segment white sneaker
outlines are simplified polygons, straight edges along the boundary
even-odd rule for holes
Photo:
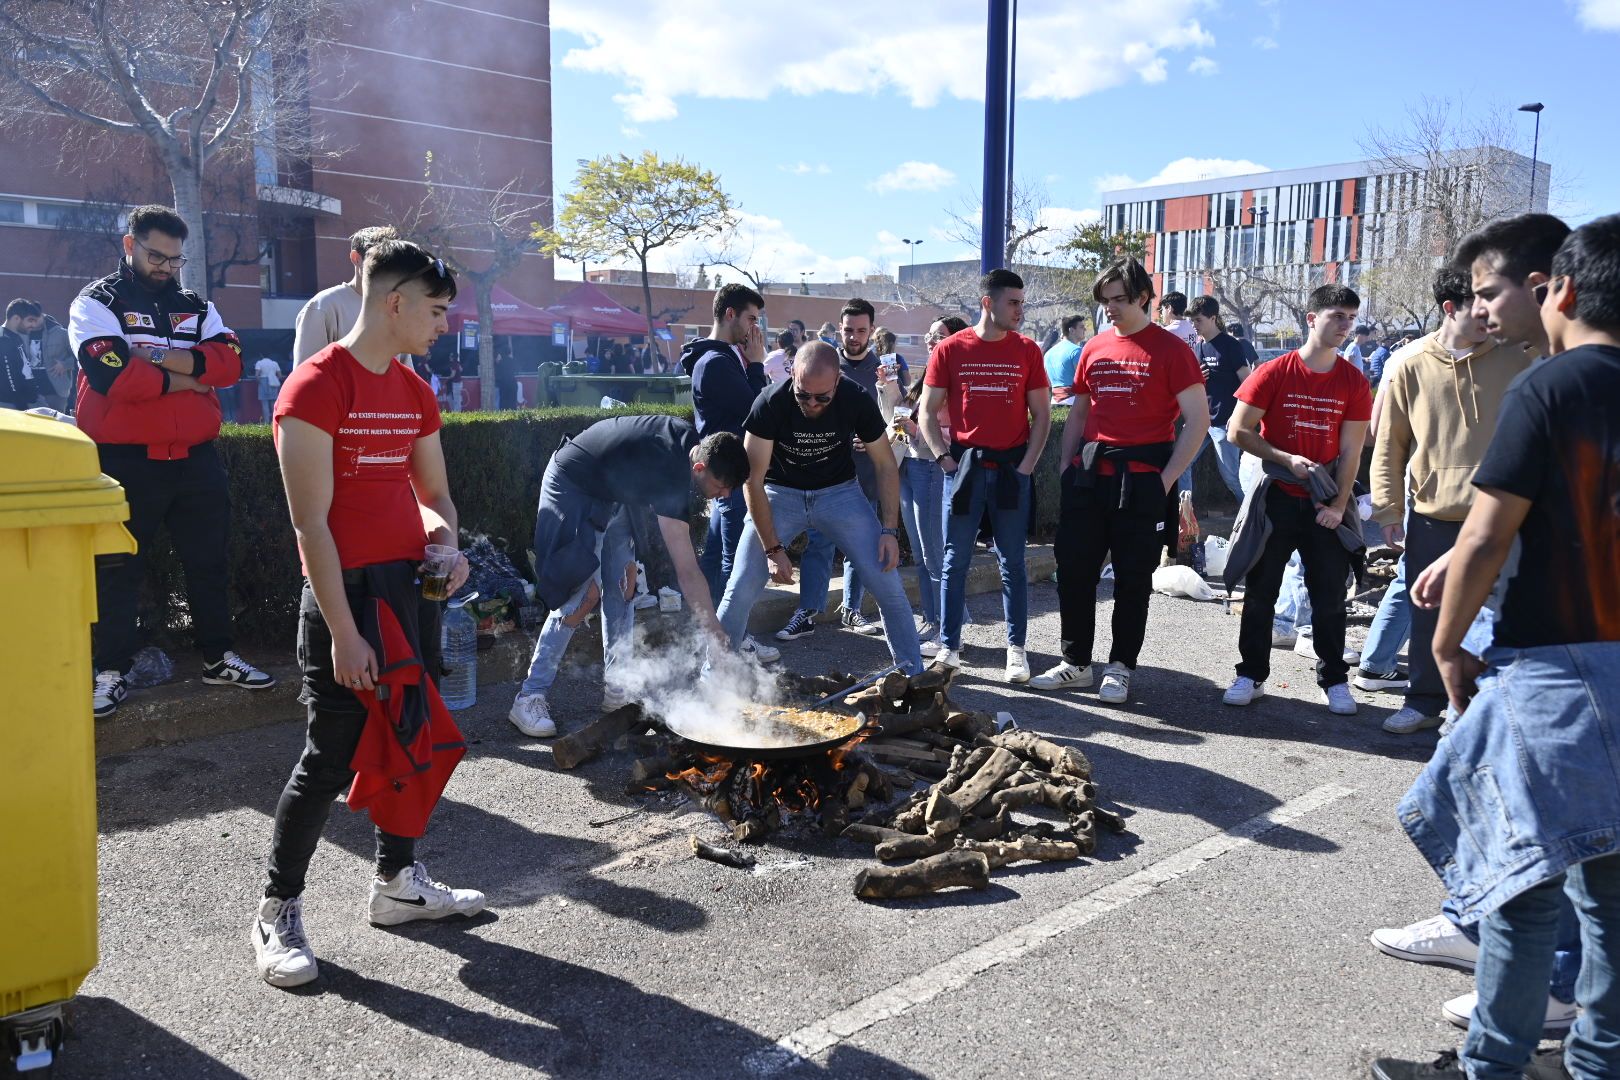
[[[745,656],[750,656],[762,664],[768,664],[780,660],[781,656],[780,650],[774,647],[757,642],[751,635],[745,637],[739,647],[739,651]]]
[[[1380,952],[1393,957],[1414,962],[1446,966],[1473,973],[1477,965],[1478,945],[1468,939],[1459,928],[1442,914],[1404,927],[1377,929],[1370,936],[1370,941]]]
[[[279,987],[292,987],[309,983],[319,976],[318,966],[304,931],[301,915],[301,898],[288,899],[266,897],[261,900],[251,932],[260,976],[271,985]]]
[[[1224,704],[1230,706],[1247,706],[1257,699],[1264,697],[1266,693],[1265,682],[1257,682],[1248,676],[1238,676],[1224,693],[1222,699]]]
[[[940,666],[953,669],[960,669],[962,665],[959,650],[947,649],[942,646],[936,656],[935,662]]]
[[[1341,683],[1327,687],[1324,692],[1324,698],[1331,712],[1336,715],[1356,715],[1359,706],[1351,694],[1347,683]]]
[[[386,882],[372,878],[368,914],[372,925],[390,926],[421,919],[438,919],[452,915],[474,915],[483,910],[486,900],[484,894],[475,890],[453,889],[431,879],[422,863],[418,861]]]
[[[218,662],[205,666],[202,682],[212,685],[236,685],[251,690],[272,688],[276,683],[275,678],[252,665],[233,651],[226,651]]]
[[[1315,648],[1313,634],[1301,632],[1296,634],[1292,647],[1294,653],[1314,660],[1318,658]]]
[[[601,703],[601,710],[603,714],[611,713],[631,703],[631,696],[626,692],[615,687],[604,685]]]
[[[1098,692],[1098,699],[1104,703],[1123,704],[1128,700],[1131,675],[1131,670],[1122,663],[1112,662],[1104,668],[1102,680]]]
[[[1397,734],[1411,734],[1423,729],[1439,727],[1443,721],[1442,716],[1427,716],[1417,709],[1410,706],[1404,706],[1381,724],[1384,731]]]
[[[557,735],[557,728],[549,713],[549,706],[544,693],[519,694],[509,712],[508,719],[525,735],[536,738],[548,738]]]
[[[1063,661],[1029,681],[1029,688],[1044,691],[1089,688],[1093,685],[1093,673],[1090,665],[1080,666]]]
[[[128,686],[124,675],[117,671],[108,670],[96,672],[93,695],[93,714],[97,719],[112,715],[128,695]]]
[[[1579,1006],[1573,1003],[1564,1003],[1549,995],[1544,1019],[1543,1036],[1569,1031],[1579,1011]],[[1478,1000],[1477,992],[1470,992],[1443,1003],[1442,1013],[1446,1020],[1460,1028],[1467,1029]]]
[[[1031,676],[1025,649],[1021,647],[1009,646],[1007,652],[1007,658],[1005,674],[1005,681],[1014,684],[1029,683]]]
[[[935,637],[921,639],[919,643],[919,647],[921,655],[932,658],[940,654],[943,648],[942,643],[936,635]]]

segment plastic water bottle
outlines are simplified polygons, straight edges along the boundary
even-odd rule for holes
[[[473,707],[476,700],[477,659],[477,621],[466,606],[478,594],[472,593],[464,597],[450,600],[441,622],[441,639],[442,661],[446,672],[439,683],[440,694],[447,708],[457,710]]]

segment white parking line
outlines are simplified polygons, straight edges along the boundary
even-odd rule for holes
[[[777,1073],[818,1055],[869,1027],[900,1016],[946,992],[960,988],[984,972],[1020,958],[1046,942],[1085,925],[1222,856],[1251,843],[1268,832],[1351,794],[1353,789],[1333,784],[1320,786],[1265,813],[1256,816],[938,964],[778,1040],[775,1046],[746,1055],[744,1064],[758,1076]]]

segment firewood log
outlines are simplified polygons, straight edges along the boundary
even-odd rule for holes
[[[947,713],[945,727],[950,733],[965,740],[970,740],[991,735],[995,732],[995,719],[989,713],[954,710]]]
[[[897,830],[864,823],[852,823],[847,825],[841,835],[856,841],[874,844],[907,837],[912,834]]]
[[[932,835],[950,834],[960,826],[963,814],[961,809],[952,799],[952,795],[942,792],[936,784],[924,805],[924,819],[928,832]]]
[[[924,858],[950,850],[953,845],[953,837],[948,834],[930,834],[919,836],[906,835],[902,837],[885,840],[875,845],[875,853],[879,859],[888,862],[903,859]]]
[[[844,698],[844,704],[853,711],[861,713],[870,719],[890,710],[890,705],[877,688],[869,688]]]
[[[961,825],[956,835],[963,839],[981,841],[997,839],[1005,835],[1013,822],[1006,810],[1000,810],[992,817],[978,817],[970,818]]]
[[[861,808],[866,803],[866,791],[870,782],[868,774],[863,771],[858,771],[851,780],[845,792],[844,797],[846,806],[855,809]]]
[[[932,702],[922,707],[913,707],[909,712],[883,712],[876,717],[883,736],[894,736],[903,735],[922,729],[944,730],[946,713],[943,703],[943,695],[935,694]]]
[[[1000,868],[1018,861],[1060,861],[1077,859],[1081,855],[1078,845],[1073,842],[1046,840],[1026,836],[1014,841],[958,841],[958,849],[979,852],[986,856],[992,869]]]
[[[984,813],[991,810],[998,812],[1010,811],[1041,802],[1044,785],[1038,781],[1004,788],[994,792],[988,800],[980,806],[979,812]]]
[[[733,838],[744,843],[762,843],[771,828],[764,817],[752,817],[737,823],[732,828]]]
[[[956,886],[983,889],[989,886],[989,860],[982,852],[952,850],[900,867],[875,866],[862,869],[856,877],[854,889],[856,896],[863,899],[891,899],[925,895]]]
[[[1099,824],[1104,828],[1115,833],[1124,833],[1127,829],[1127,825],[1123,817],[1113,811],[1094,804],[1090,809]]]
[[[913,693],[944,692],[954,678],[955,669],[933,666],[920,673],[911,676],[908,683],[908,692]]]
[[[621,735],[640,729],[637,725],[645,726],[646,721],[639,705],[631,703],[598,718],[576,732],[558,739],[553,745],[553,761],[558,769],[570,770],[595,757],[606,749]]]
[[[953,792],[945,797],[950,799],[961,815],[969,812],[998,788],[1005,778],[1017,770],[1020,763],[1018,757],[1007,750],[997,747],[979,769]]]
[[[876,688],[885,700],[891,702],[898,701],[910,688],[910,679],[906,674],[896,671],[888,674],[877,684]]]
[[[695,834],[690,836],[690,842],[694,855],[699,858],[737,868],[751,868],[757,861],[753,855],[732,850],[703,840]]]
[[[1014,730],[990,736],[990,741],[996,745],[1014,752],[1024,759],[1032,761],[1055,773],[1062,773],[1088,780],[1091,776],[1091,765],[1083,753],[1073,747],[1065,747],[1027,731]]]
[[[948,793],[954,792],[967,777],[972,775],[981,767],[994,751],[994,747],[976,747],[971,750],[963,750],[959,763],[957,751],[953,751],[951,763],[946,775],[940,782],[944,791]]]
[[[683,760],[668,752],[638,759],[632,765],[630,772],[631,783],[644,784],[665,778],[669,772],[679,771]]]

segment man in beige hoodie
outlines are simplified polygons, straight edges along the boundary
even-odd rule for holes
[[[1497,344],[1473,312],[1473,294],[1467,270],[1446,266],[1437,272],[1433,293],[1445,316],[1439,329],[1399,354],[1400,363],[1387,366],[1371,469],[1373,515],[1392,547],[1405,546],[1409,581],[1451,547],[1473,502],[1472,477],[1495,431],[1498,412],[1509,383],[1530,365],[1531,358],[1520,346]],[[1448,696],[1430,649],[1438,614],[1433,608],[1413,610],[1409,656],[1410,680],[1405,706],[1384,723],[1385,730],[1402,734],[1440,725]],[[1407,515],[1409,470],[1411,509]]]

